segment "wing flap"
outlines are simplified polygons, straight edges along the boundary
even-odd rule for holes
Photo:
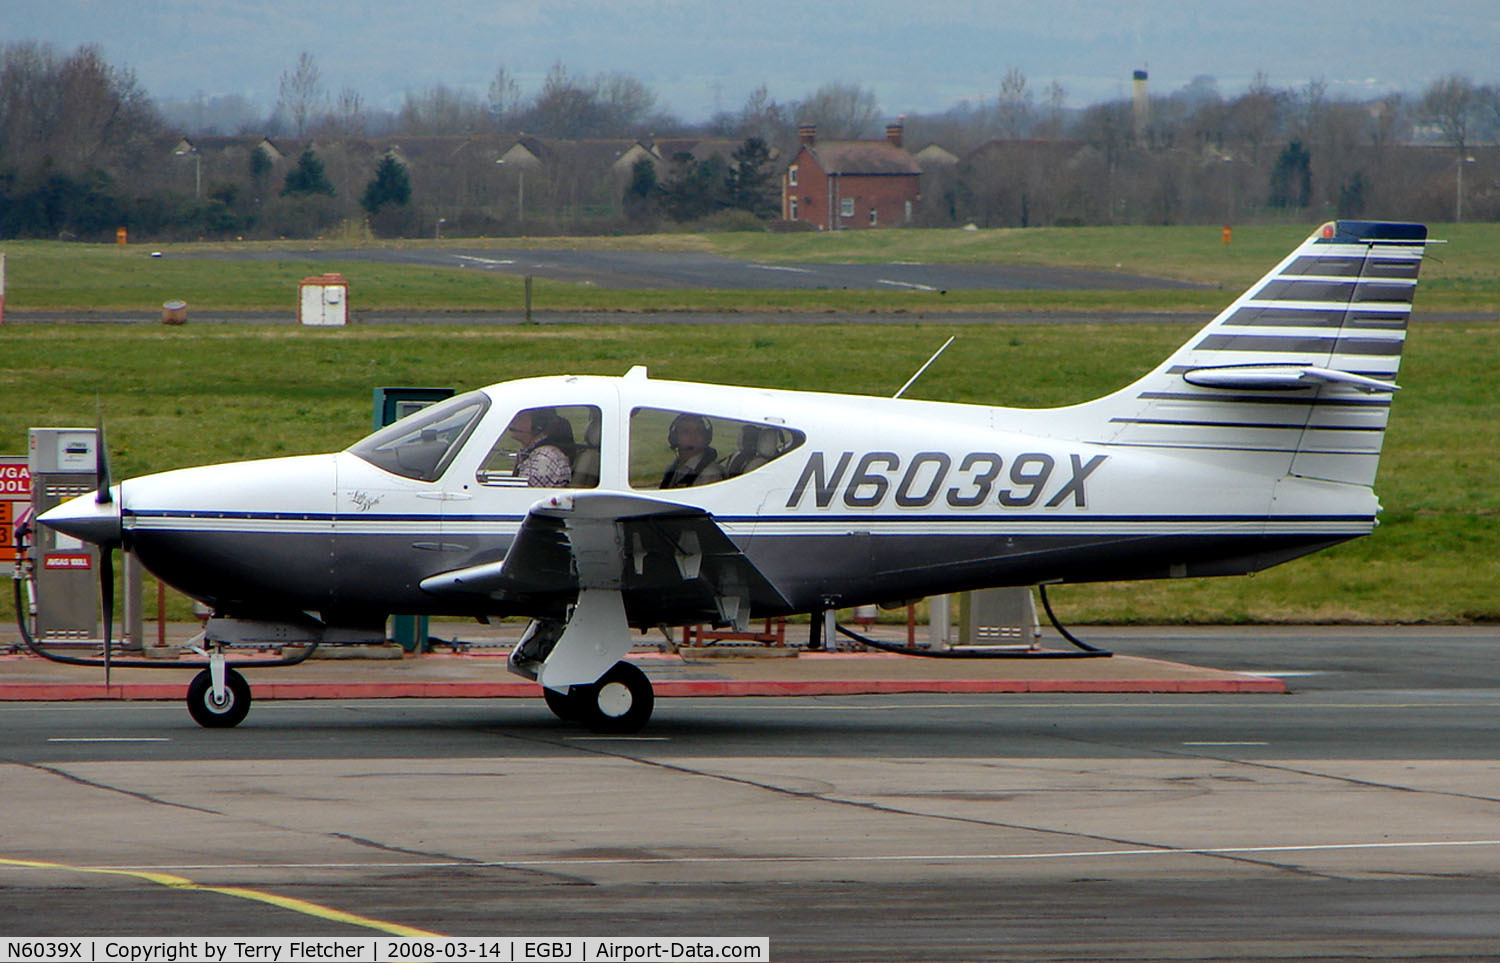
[[[709,622],[742,624],[752,610],[787,611],[789,603],[706,511],[696,507],[639,496],[608,493],[586,493],[548,498],[533,505],[505,559],[441,573],[425,579],[420,586],[432,594],[483,595],[500,601],[597,589],[621,591],[630,624],[640,626]]]

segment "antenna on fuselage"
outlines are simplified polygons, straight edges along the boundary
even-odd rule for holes
[[[910,378],[892,397],[900,398],[910,386],[918,380],[921,376],[954,341],[957,336],[951,336]]]

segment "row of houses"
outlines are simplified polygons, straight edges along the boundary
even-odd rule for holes
[[[978,223],[982,226],[1138,221],[1148,223],[1229,222],[1266,204],[1270,161],[1275,157],[1235,159],[1206,147],[1113,155],[1080,139],[996,140],[959,156],[934,143],[912,152],[898,121],[878,140],[823,139],[812,125],[801,126],[796,143],[770,152],[780,183],[780,218],[822,230],[870,229],[905,225]],[[683,160],[728,162],[744,142],[726,138],[554,140],[525,134],[401,137],[387,142],[353,138],[291,139],[209,137],[180,140],[169,152],[194,159],[194,168],[164,164],[178,191],[185,185],[205,196],[219,183],[242,183],[251,170],[250,194],[267,199],[279,189],[280,179],[307,148],[317,153],[346,206],[353,208],[381,157],[391,155],[408,168],[421,225],[447,224],[450,231],[478,233],[541,229],[543,219],[569,220],[560,229],[623,223],[623,197],[638,163],[649,162],[661,183],[676,175]],[[1453,209],[1455,172],[1451,149],[1407,145],[1382,151],[1370,145],[1314,156],[1309,170],[1320,191],[1311,206],[1354,217],[1378,209],[1382,216],[1444,217]],[[1457,198],[1474,218],[1500,217],[1500,188],[1495,176],[1500,150],[1474,149]]]
[[[715,156],[729,164],[743,141],[723,138],[696,138],[557,140],[525,134],[497,135],[403,137],[383,142],[357,138],[184,137],[171,144],[170,154],[194,161],[193,187],[198,194],[252,176],[270,182],[283,176],[306,150],[313,150],[342,194],[357,194],[380,158],[389,155],[405,165],[427,202],[442,205],[510,205],[524,217],[529,177],[533,208],[559,201],[616,208],[638,162],[649,162],[662,183],[685,161],[703,162]],[[795,154],[771,146],[770,158],[781,176],[780,209],[784,220],[802,221],[821,230],[880,227],[910,223],[920,195],[924,165],[952,165],[959,159],[935,144],[914,155],[904,148],[902,124],[890,124],[884,140],[819,140],[815,127],[803,125]],[[187,167],[166,172],[181,187],[188,181]]]

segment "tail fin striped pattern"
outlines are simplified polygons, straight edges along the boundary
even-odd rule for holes
[[[1106,417],[1098,443],[1167,449],[1277,476],[1286,474],[1368,486],[1373,485],[1426,238],[1426,226],[1417,224],[1341,221],[1326,224],[1149,375],[1095,404]]]

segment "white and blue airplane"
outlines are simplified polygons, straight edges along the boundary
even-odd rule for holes
[[[250,690],[223,655],[252,625],[311,642],[383,625],[390,614],[530,617],[533,621],[509,658],[512,671],[539,682],[554,712],[604,731],[635,731],[651,716],[654,695],[645,674],[625,660],[635,630],[700,623],[742,626],[750,619],[1002,586],[1251,573],[1373,531],[1380,508],[1373,487],[1426,238],[1423,225],[1342,220],[1324,225],[1155,369],[1107,397],[1062,408],[1024,409],[666,381],[637,366],[621,377],[559,375],[499,383],[424,409],[338,452],[186,469],[126,480],[56,507],[39,521],[74,537],[131,550],[157,577],[214,609],[204,637],[210,664],[189,689],[189,707],[202,725],[235,725],[249,708]]]

